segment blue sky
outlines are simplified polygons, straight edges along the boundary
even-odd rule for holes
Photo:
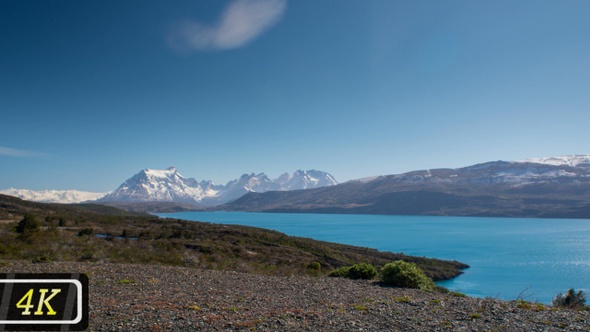
[[[467,166],[479,162],[590,153],[586,143],[590,140],[590,1],[548,1],[433,1],[255,0],[209,1],[8,0],[0,2],[0,188],[51,189],[110,191],[143,168],[163,169],[173,164],[184,176],[223,184],[248,172],[264,172],[272,177],[299,169],[318,169],[330,172],[340,181],[376,175],[400,173],[418,169]]]

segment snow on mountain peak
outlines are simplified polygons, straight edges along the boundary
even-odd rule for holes
[[[174,167],[170,167],[164,170],[144,169],[124,182],[118,189],[102,198],[100,201],[137,202],[166,202],[195,203],[211,194],[211,188],[202,188],[196,180],[184,178]]]
[[[17,197],[26,200],[47,203],[65,203],[70,204],[96,200],[105,196],[108,193],[98,193],[73,190],[41,190],[39,191],[23,189],[17,189],[12,188],[4,190],[0,190],[0,194],[2,194]]]
[[[543,158],[534,158],[512,162],[502,161],[492,161],[455,169],[438,169],[415,171],[393,175],[368,177],[350,181],[358,183],[367,183],[385,178],[394,179],[401,183],[422,183],[451,184],[455,183],[488,184],[507,184],[518,186],[535,183],[576,182],[590,177],[590,155],[570,155],[566,156]]]
[[[321,187],[335,185],[339,183],[328,173],[322,171],[314,170],[297,170],[292,177],[288,177],[283,175],[278,179],[284,181],[279,183],[283,189],[280,190],[291,190],[308,189]]]
[[[146,169],[139,173],[141,174],[142,173],[148,176],[160,178],[168,178],[174,175],[175,174],[181,175],[179,174],[174,166],[170,166],[172,167],[169,167],[164,170]]]
[[[562,166],[581,167],[590,168],[590,155],[566,155],[564,156],[552,157],[538,158],[534,158],[518,161],[516,162],[524,162],[544,164],[556,166]]]
[[[279,191],[301,189],[308,189],[337,184],[336,180],[328,173],[314,170],[306,171],[298,170],[290,177],[288,173],[281,175],[278,179],[272,180],[264,173],[257,173],[244,174],[238,179],[230,181],[224,186],[215,185],[210,181],[198,181],[192,178],[185,178],[172,166],[164,170],[145,169],[127,180],[116,190],[103,198],[99,201],[146,202],[158,201],[171,202],[196,203],[207,206],[222,204],[240,197],[249,192]]]

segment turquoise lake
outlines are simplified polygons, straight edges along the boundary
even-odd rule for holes
[[[590,220],[493,218],[363,215],[261,213],[240,212],[184,212],[168,214],[158,214],[159,216],[224,224],[237,224],[276,230],[291,235],[373,248],[383,251],[400,252],[410,255],[461,261],[472,266],[464,274],[452,280],[440,282],[442,286],[476,297],[492,297],[512,301],[520,296],[529,301],[550,303],[556,294],[572,288],[588,292],[590,288]]]

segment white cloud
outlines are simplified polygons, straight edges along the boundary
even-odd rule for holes
[[[225,8],[218,23],[212,27],[190,20],[181,21],[176,24],[167,38],[168,44],[173,50],[183,53],[204,50],[224,50],[238,48],[247,44],[255,39],[280,21],[286,8],[286,0],[235,0]]]
[[[23,150],[9,148],[0,146],[0,156],[19,157],[40,157],[47,156],[47,154],[39,152]]]

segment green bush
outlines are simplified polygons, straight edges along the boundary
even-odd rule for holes
[[[308,265],[309,270],[310,269],[315,270],[320,270],[321,268],[321,263],[320,263],[316,261],[313,262]]]
[[[30,214],[26,214],[23,219],[19,222],[16,228],[16,232],[25,235],[29,235],[38,232],[40,228],[40,224],[35,215]]]
[[[433,281],[428,277],[424,273],[416,264],[406,262],[402,260],[399,260],[395,262],[386,264],[381,270],[381,275],[382,281],[386,284],[398,287],[423,289],[421,290],[434,291],[436,287]]]
[[[579,291],[576,293],[572,287],[566,294],[560,293],[553,299],[553,306],[559,307],[563,307],[576,309],[585,308],[586,295],[583,291]]]
[[[333,277],[340,277],[347,278],[348,276],[349,271],[351,267],[352,266],[344,266],[330,272],[328,275],[328,276]]]
[[[377,271],[373,265],[367,263],[364,263],[360,264],[356,264],[350,267],[349,272],[348,271],[349,278],[354,279],[368,279],[368,280],[372,279],[377,275]]]
[[[329,276],[334,277],[341,277],[353,279],[373,279],[377,275],[377,271],[373,265],[366,263],[357,264],[350,266],[345,266],[330,272]]]

